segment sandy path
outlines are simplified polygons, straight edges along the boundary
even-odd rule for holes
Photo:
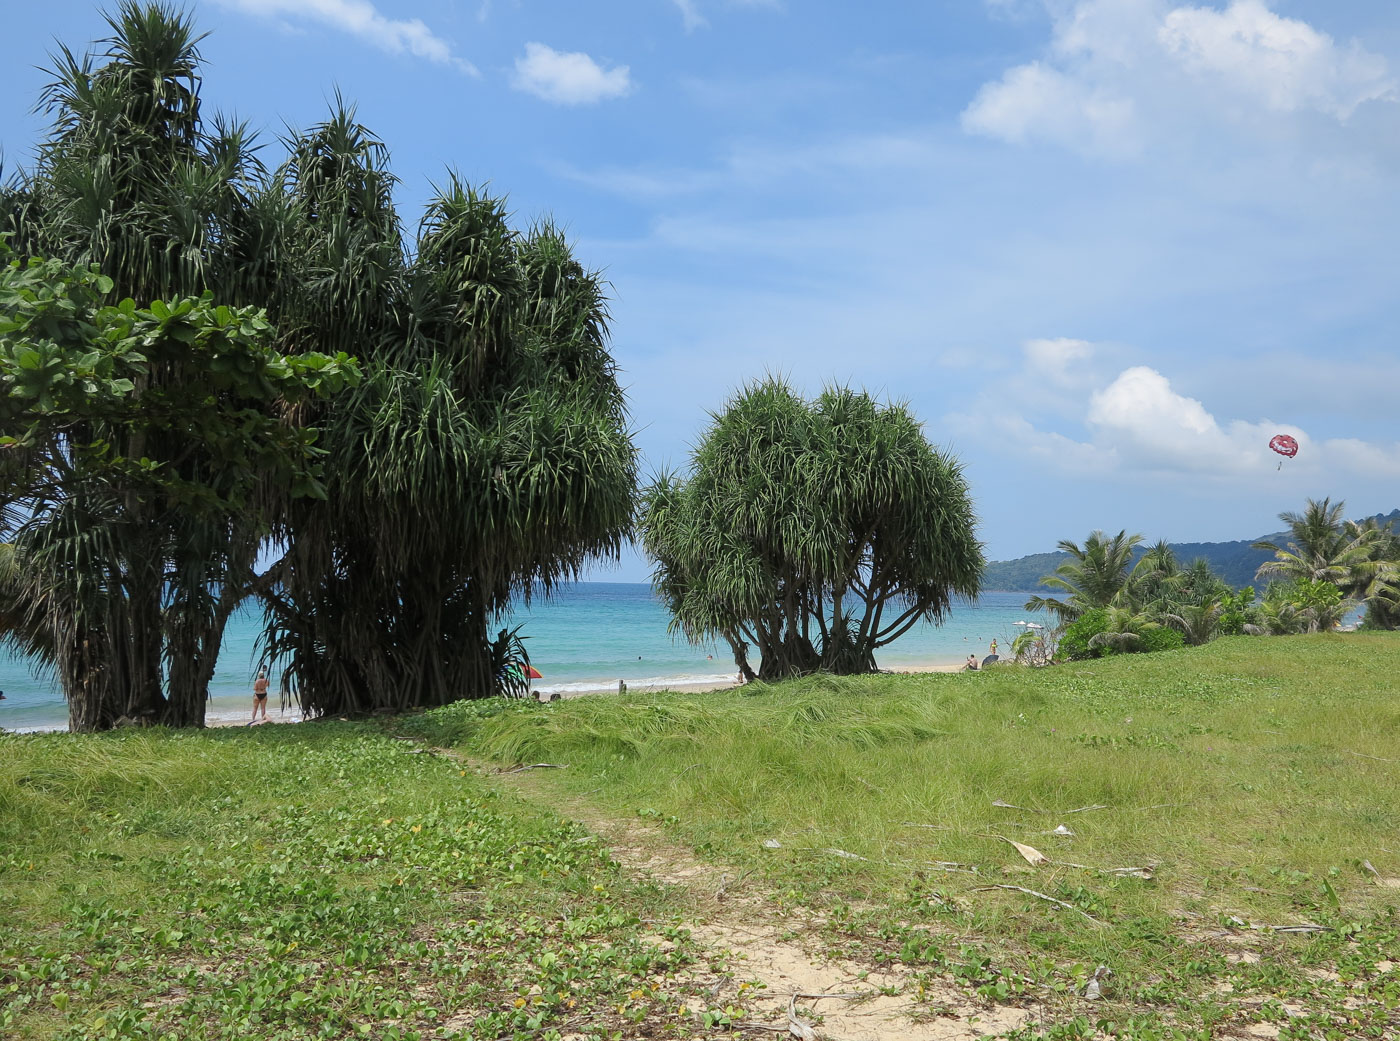
[[[687,925],[693,937],[728,958],[732,973],[698,980],[710,993],[712,1005],[741,1004],[750,1010],[745,1030],[775,1030],[770,1036],[801,1037],[803,1025],[812,1030],[811,1038],[847,1041],[960,1041],[1004,1034],[1038,1021],[1036,1008],[987,1003],[946,981],[925,982],[922,994],[911,972],[900,964],[863,964],[823,953],[822,918],[808,911],[781,910],[762,888],[735,870],[698,860],[690,849],[672,843],[664,833],[637,821],[612,818],[576,798],[561,799],[540,774],[529,770],[507,773],[449,750],[438,751],[468,765],[498,785],[583,824],[604,841],[611,855],[628,873],[676,887],[695,912]],[[662,946],[669,942],[657,935],[652,941]]]

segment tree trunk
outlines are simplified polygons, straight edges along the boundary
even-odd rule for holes
[[[748,645],[736,634],[726,631],[724,638],[731,648],[735,662],[744,683],[751,683],[756,680],[757,676],[748,661],[747,653]]]
[[[116,720],[110,710],[112,702],[110,684],[113,674],[110,643],[100,634],[84,626],[79,626],[58,643],[58,676],[68,704],[69,728],[73,732],[92,732],[109,729]]]

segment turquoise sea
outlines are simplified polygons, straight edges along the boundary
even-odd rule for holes
[[[620,679],[632,690],[731,683],[737,676],[727,647],[693,647],[668,632],[669,616],[645,584],[590,582],[568,586],[501,621],[502,625],[522,625],[532,662],[543,675],[535,690],[568,694],[616,691]],[[959,602],[941,627],[918,627],[876,655],[881,668],[897,669],[964,662],[969,653],[985,656],[994,637],[1004,652],[1019,630],[1016,621],[1045,621],[1023,611],[1026,593],[986,593],[974,603]],[[260,626],[260,613],[245,609],[230,619],[213,680],[208,715],[211,723],[246,719],[250,714],[255,645]],[[36,671],[28,661],[0,652],[0,688],[7,697],[0,704],[0,730],[66,729],[66,707],[51,675]],[[274,694],[268,716],[279,716]],[[293,708],[281,718],[298,718]]]

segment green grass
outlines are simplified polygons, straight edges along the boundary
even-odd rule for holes
[[[667,1024],[670,1036],[688,1035],[690,1020],[675,1013],[683,1003],[697,1008],[692,987],[678,980],[691,958],[686,942],[667,954],[644,940],[641,920],[675,913],[660,889],[627,881],[581,828],[493,790],[453,761],[422,753],[371,726],[332,724],[194,733],[134,732],[98,736],[34,735],[0,739],[0,1038],[496,1038],[575,1030],[605,1038],[644,1020]]]
[[[1360,635],[1218,642],[1202,649],[1030,671],[806,681],[709,693],[586,698],[557,704],[463,704],[382,725],[338,723],[216,731],[0,736],[0,1037],[187,1039],[435,1038],[702,1037],[743,1008],[708,1009],[711,982],[730,969],[702,953],[676,925],[708,911],[684,892],[627,878],[584,829],[441,756],[425,754],[396,732],[505,762],[565,762],[569,768],[524,775],[553,802],[647,825],[696,857],[739,869],[756,916],[778,916],[833,953],[903,972],[916,1004],[948,979],[984,998],[1037,1005],[1040,1022],[1017,1037],[1207,1040],[1272,1022],[1283,1040],[1400,1037],[1400,891],[1375,880],[1400,878],[1400,638]],[[1102,1003],[1074,996],[1097,964],[1113,969]],[[1068,867],[1066,861],[1105,868],[1154,864],[1152,880]],[[1239,928],[1233,921],[1263,925],[1317,924],[1331,931],[1300,935]],[[1036,846],[1056,863],[1031,869],[1006,839]],[[1023,885],[1071,905],[1061,906],[991,884]]]
[[[1216,1019],[1274,1018],[1288,1037],[1384,1037],[1400,1031],[1397,929],[1400,890],[1377,883],[1364,861],[1388,879],[1400,878],[1400,761],[1400,732],[1400,639],[1387,633],[1271,639],[1236,638],[1181,652],[1131,656],[1037,671],[1008,668],[973,674],[811,680],[703,694],[584,698],[550,705],[456,706],[405,722],[417,733],[500,761],[569,763],[544,781],[614,813],[654,821],[701,854],[758,873],[777,903],[818,907],[829,919],[828,942],[849,953],[960,973],[992,996],[1010,997],[1078,986],[1097,963],[1114,969],[1111,1009],[1148,1018],[1122,1037],[1209,1036]],[[1154,864],[1155,878],[1116,877],[1057,864],[1031,869],[1005,839],[1033,845],[1054,860],[1108,868]],[[1259,925],[1321,924],[1331,932],[1304,935],[1246,930],[1222,938],[1232,919]],[[1016,892],[978,889],[992,883],[1021,885],[1063,900],[1098,921]],[[1241,936],[1264,957],[1256,966],[1230,960]],[[977,874],[939,870],[936,860],[976,867]],[[1072,839],[1046,834],[1062,823],[1076,832]],[[1297,1000],[1304,1012],[1291,1016],[1279,1003]]]

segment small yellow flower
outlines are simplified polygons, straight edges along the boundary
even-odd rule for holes
[[[638,1000],[645,997],[645,993],[639,989],[634,989],[629,994],[629,998],[633,1000]]]
[[[420,825],[413,825],[410,830],[414,833],[418,833],[422,830]]]
[[[466,776],[466,772],[467,771],[463,770],[458,772],[460,777],[464,777]]]
[[[517,997],[514,1002],[514,1007],[518,1009],[524,1007],[527,1003],[525,999],[521,997]]]
[[[382,820],[382,824],[385,826],[391,825],[393,822],[393,818],[386,818]]]
[[[575,999],[570,998],[566,1003],[566,1007],[570,1009],[575,1008],[577,1003]]]
[[[677,1010],[677,1015],[684,1015],[687,1013],[687,1009],[685,1005],[680,1005]]]

